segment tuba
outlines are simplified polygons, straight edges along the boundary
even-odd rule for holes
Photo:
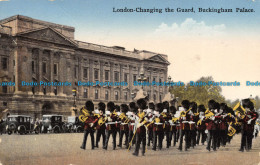
[[[236,129],[230,125],[229,124],[228,132],[228,136],[232,136],[236,133]]]
[[[85,122],[88,118],[90,115],[89,111],[86,109],[84,108],[86,107],[82,107],[80,110],[81,115],[79,116],[79,120],[84,123],[85,123]]]
[[[104,118],[99,118],[98,123],[99,126],[101,126],[106,122],[107,118],[108,117],[102,117]]]
[[[239,101],[233,109],[233,112],[234,110],[237,117],[238,115],[240,119],[244,119],[244,118],[246,115],[246,109],[242,106],[240,102]]]

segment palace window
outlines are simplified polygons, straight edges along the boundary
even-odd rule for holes
[[[126,102],[128,100],[127,93],[128,92],[124,92],[124,98]]]
[[[136,80],[137,82],[137,76],[135,75],[133,75],[133,84]]]
[[[5,85],[6,86],[2,86],[2,91],[3,93],[7,93],[7,86]]]
[[[124,82],[128,82],[128,74],[126,72],[124,75]]]
[[[5,58],[2,58],[2,69],[7,69],[7,65],[8,61],[7,58],[3,57]]]
[[[119,81],[119,72],[115,72],[114,77],[115,75],[114,79],[116,82]]]
[[[95,99],[98,99],[98,90],[96,88],[95,93]]]
[[[43,94],[46,95],[46,88],[47,87],[43,86]]]
[[[46,65],[46,62],[43,62],[42,65],[42,71],[45,75],[47,71]]]
[[[109,93],[106,89],[105,94],[105,100],[109,100]]]
[[[88,68],[84,68],[83,72],[83,76],[86,80],[88,77]]]
[[[100,70],[96,69],[94,71],[94,79],[97,80],[99,79],[99,71]]]
[[[105,70],[105,81],[109,81],[109,70]]]
[[[115,91],[115,100],[118,100],[119,99],[118,95],[118,91]]]
[[[88,98],[88,89],[84,89],[83,97],[86,98]]]
[[[53,72],[56,76],[58,72],[58,64],[55,63],[54,66],[54,70]]]

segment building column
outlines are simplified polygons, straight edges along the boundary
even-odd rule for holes
[[[32,82],[32,49],[31,47],[27,47],[27,53],[26,58],[27,56],[26,69],[26,73],[27,71],[26,78],[26,82],[30,82],[28,83]],[[32,87],[31,86],[27,86],[27,94],[32,95],[33,95],[32,91]]]
[[[54,82],[54,74],[53,73],[54,69],[54,65],[53,61],[54,57],[54,52],[52,49],[50,52],[50,82]],[[52,96],[55,96],[54,91],[54,86],[52,86],[54,85],[50,86],[50,93],[48,93]]]
[[[64,68],[66,69],[66,63],[65,54],[64,56],[61,52],[60,56],[60,60],[58,68],[58,73],[59,81],[62,82],[66,82],[64,76],[66,73],[66,71],[65,72]],[[63,85],[59,87],[58,88],[58,96],[66,96],[64,93],[64,87]]]
[[[37,76],[38,83],[41,81],[43,81],[42,68],[42,63],[43,49],[39,49],[38,65],[38,78]],[[38,86],[37,94],[39,95],[43,95],[43,86]]]

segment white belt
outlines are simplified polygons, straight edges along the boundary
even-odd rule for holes
[[[163,123],[155,123],[153,124],[159,125],[163,125]]]
[[[175,126],[177,124],[171,124],[171,126]]]
[[[129,123],[121,123],[121,125],[127,125]]]
[[[188,121],[182,121],[182,123],[188,123]]]
[[[106,124],[116,124],[116,122],[109,122]]]
[[[131,123],[130,125],[135,125],[135,123]]]
[[[188,123],[190,124],[194,124],[196,123],[192,121],[190,122]]]

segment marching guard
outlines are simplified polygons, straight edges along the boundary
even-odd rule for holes
[[[88,135],[89,133],[91,137],[91,145],[93,150],[94,148],[94,125],[98,119],[93,116],[92,111],[94,110],[94,106],[93,102],[89,100],[90,101],[86,101],[85,106],[86,107],[81,108],[80,112],[81,112],[82,115],[79,116],[79,119],[83,122],[85,123],[84,130],[84,135],[82,144],[80,148],[85,150],[86,148],[86,143]]]

